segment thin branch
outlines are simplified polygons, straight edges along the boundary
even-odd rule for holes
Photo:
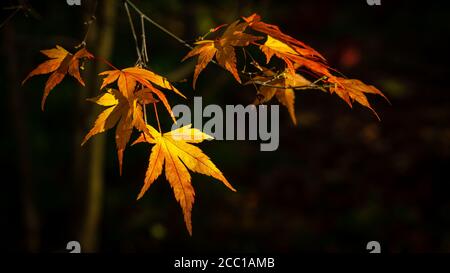
[[[143,57],[143,61],[145,64],[148,63],[148,55],[146,39],[145,26],[144,22],[144,18],[141,14],[140,19],[141,19],[141,23],[142,39],[141,54]]]
[[[87,25],[87,29],[84,37],[81,43],[76,47],[82,47],[86,46],[86,43],[88,36],[90,28],[90,27],[92,24],[96,19],[95,15],[92,15],[88,21],[84,23]]]
[[[146,20],[170,36],[177,41],[182,44],[186,47],[190,49],[192,49],[194,48],[190,45],[184,40],[180,38],[150,18],[144,13],[136,6],[129,0],[125,0],[125,4],[128,4],[138,13]]]
[[[130,26],[135,43],[137,55],[138,55],[138,63],[142,61],[143,61],[143,59],[141,53],[139,49],[138,41],[134,26],[131,16],[128,6],[127,1],[125,1],[124,4],[127,14],[129,20]]]
[[[325,92],[326,92],[326,87],[330,87],[326,85],[323,86],[312,83],[312,84],[300,86],[283,86],[267,84],[268,83],[257,81],[252,81],[254,84],[267,87],[281,89],[285,89],[304,90],[321,90]]]
[[[24,8],[23,5],[16,5],[12,6],[4,7],[3,10],[9,10],[22,9]]]
[[[244,66],[242,70],[242,73],[245,74],[246,74],[247,64],[247,56],[245,47],[242,47],[242,51],[244,56]]]
[[[322,76],[322,77],[318,79],[311,83],[314,84],[314,85],[318,83],[319,83],[319,82],[327,79],[329,77],[325,76]]]
[[[38,20],[41,20],[42,18],[38,12],[31,7],[27,0],[19,0],[19,5],[15,5],[2,8],[4,9],[2,10],[12,10],[12,12],[0,25],[0,29],[4,27],[18,12],[22,10],[26,16],[30,15],[31,16]]]
[[[4,22],[1,23],[0,28],[0,29],[6,25],[22,8],[21,6],[17,7],[16,7],[12,13],[6,18]]]
[[[85,34],[83,39],[81,43],[74,47],[76,49],[87,46],[86,45],[86,43],[88,36],[90,28],[91,30],[91,25],[92,25],[95,20],[96,22],[96,17],[95,15],[97,7],[98,1],[95,1],[94,4],[92,12],[90,17],[89,20],[85,21],[84,24],[87,25],[86,33]]]

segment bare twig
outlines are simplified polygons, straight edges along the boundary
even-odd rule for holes
[[[0,24],[0,29],[6,25],[22,8],[23,7],[20,6],[16,7],[12,13]]]
[[[148,63],[148,55],[146,39],[145,26],[144,22],[144,18],[142,15],[140,16],[141,22],[142,40],[141,53],[141,54],[143,58],[143,61],[145,64]]]
[[[10,6],[2,8],[4,9],[2,10],[12,10],[12,12],[0,25],[0,29],[4,27],[19,11],[23,11],[26,16],[30,15],[31,16],[38,20],[42,18],[38,12],[32,8],[32,7],[28,2],[27,0],[19,0],[17,5]]]
[[[84,23],[87,27],[84,37],[81,43],[76,46],[75,45],[75,49],[81,48],[86,46],[86,42],[88,38],[89,30],[91,29],[91,25],[96,21],[96,17],[95,15],[97,8],[98,1],[95,1],[94,4],[89,20],[85,21]]]
[[[193,49],[193,47],[184,40],[180,38],[150,18],[144,13],[135,5],[129,0],[125,0],[125,3],[129,4],[134,10],[146,20],[161,30],[186,47],[190,49]]]
[[[286,86],[272,85],[264,82],[258,81],[250,81],[254,84],[267,87],[279,89],[285,89],[304,90],[319,90],[327,92],[326,91],[325,87],[329,87],[329,85],[319,85],[312,83],[308,85],[296,86]]]
[[[133,22],[128,6],[128,1],[124,1],[124,6],[126,10],[130,25],[130,26],[135,43],[137,55],[138,55],[138,59],[137,63],[143,62],[143,60],[140,49],[139,48],[138,41],[134,26]]]

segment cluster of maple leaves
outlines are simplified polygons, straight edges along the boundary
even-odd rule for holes
[[[145,175],[144,184],[138,196],[139,200],[165,168],[165,175],[174,192],[175,198],[181,204],[187,229],[192,234],[191,214],[195,193],[191,183],[191,177],[188,170],[210,176],[222,182],[231,190],[236,191],[206,154],[193,144],[212,139],[212,137],[189,125],[166,133],[161,132],[156,104],[161,102],[176,123],[169,101],[164,92],[173,92],[186,99],[183,94],[165,78],[143,67],[136,66],[120,70],[116,68],[100,73],[103,78],[100,95],[88,100],[107,108],[99,114],[92,128],[82,141],[82,145],[93,136],[115,127],[116,146],[120,173],[122,173],[123,155],[135,128],[141,134],[132,144],[144,142],[152,144],[148,168]],[[292,121],[296,125],[296,118],[294,106],[295,90],[317,87],[321,90],[336,94],[351,106],[354,101],[374,111],[365,94],[375,94],[385,97],[377,88],[367,85],[360,81],[334,75],[323,56],[311,47],[282,32],[277,26],[263,22],[258,14],[254,14],[236,21],[226,27],[221,35],[211,40],[201,39],[196,42],[194,47],[182,60],[198,56],[198,60],[194,70],[193,83],[194,88],[200,74],[210,62],[214,62],[231,73],[239,84],[253,84],[257,89],[255,104],[268,102],[274,97],[288,109]],[[51,90],[62,81],[67,73],[75,78],[80,84],[84,86],[79,70],[82,61],[95,58],[84,47],[73,54],[59,46],[55,48],[40,51],[50,58],[32,71],[23,82],[36,75],[51,73],[45,85],[41,106],[42,110]],[[252,57],[251,65],[255,71],[249,72],[237,69],[237,60],[236,47],[242,47],[244,54],[251,54],[246,51],[247,46],[257,46],[266,58],[265,66],[260,64]],[[159,131],[147,123],[146,110],[148,104],[153,104]],[[266,67],[274,56],[285,64],[282,68],[277,69]],[[316,79],[312,82],[301,75],[299,71],[306,71]],[[208,34],[221,32],[225,25],[210,30]],[[241,81],[244,76],[246,81]]]

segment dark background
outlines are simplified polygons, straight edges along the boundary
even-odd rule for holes
[[[119,252],[205,251],[261,252],[364,252],[367,241],[378,240],[384,252],[450,252],[450,175],[450,95],[448,85],[448,63],[444,62],[449,34],[448,8],[430,2],[382,1],[382,6],[370,6],[364,1],[327,1],[323,0],[287,2],[273,1],[185,1],[179,0],[133,1],[149,16],[179,36],[191,42],[211,28],[257,11],[266,22],[279,25],[284,31],[314,47],[326,57],[331,65],[347,75],[375,85],[389,97],[392,106],[380,98],[369,97],[381,118],[381,123],[366,109],[358,105],[351,109],[337,96],[314,91],[298,91],[296,101],[298,126],[293,126],[285,109],[281,107],[280,146],[276,152],[259,152],[259,143],[248,141],[213,141],[199,145],[212,159],[238,191],[233,193],[209,177],[193,174],[196,197],[193,212],[193,237],[187,234],[180,208],[168,183],[161,176],[140,201],[134,201],[142,184],[148,162],[149,146],[139,145],[126,149],[123,176],[119,177],[113,131],[107,133],[105,153],[96,171],[91,163],[94,146],[104,144],[93,141],[81,149],[79,144],[91,125],[92,116],[101,109],[83,99],[98,94],[99,85],[88,74],[95,75],[95,66],[88,64],[84,73],[89,88],[80,88],[73,78],[67,77],[48,97],[45,113],[40,110],[40,101],[47,76],[34,77],[21,88],[20,83],[31,70],[46,58],[38,51],[60,45],[70,50],[82,40],[86,29],[83,24],[93,12],[93,1],[82,1],[82,6],[68,6],[65,1],[29,1],[32,12],[19,11],[0,29],[2,40],[0,75],[2,131],[0,138],[1,147],[2,187],[0,194],[2,212],[2,250],[14,252],[63,252],[69,240],[80,240],[84,251]],[[201,94],[205,104],[247,104],[253,101],[256,92],[251,88],[240,87],[226,71],[211,65],[201,74],[195,92],[191,87],[194,60],[179,63],[188,50],[151,25],[146,23],[151,69],[175,81],[189,79],[175,84],[190,98]],[[133,66],[137,58],[125,10],[120,1],[98,1],[94,31],[90,32],[87,48],[99,56],[96,41],[108,24],[106,4],[116,8],[116,14],[112,20],[114,33],[111,56],[103,56],[119,67]],[[93,199],[89,197],[92,171],[98,174],[96,182],[100,187]],[[94,209],[100,209],[94,218],[90,231],[85,231],[87,216]],[[2,1],[2,7],[20,6],[24,1]],[[2,22],[14,11],[1,9]],[[169,95],[172,104],[184,102],[175,96]],[[168,120],[163,118],[165,131],[170,128]]]

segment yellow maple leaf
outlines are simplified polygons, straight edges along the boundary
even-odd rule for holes
[[[93,127],[85,137],[81,145],[84,145],[92,136],[106,131],[116,126],[116,130],[115,134],[117,153],[119,161],[119,165],[120,175],[122,172],[123,154],[127,144],[129,141],[134,126],[139,130],[143,131],[145,127],[145,123],[143,117],[142,106],[137,102],[144,99],[147,103],[156,102],[148,89],[143,89],[137,92],[133,96],[133,103],[129,103],[129,100],[122,95],[122,93],[114,89],[108,89],[106,92],[94,98],[87,99],[99,105],[109,107],[98,115]]]
[[[146,87],[158,97],[166,108],[175,123],[175,119],[171,107],[166,97],[163,92],[153,86],[152,83],[162,88],[170,90],[185,98],[187,98],[165,78],[152,72],[152,71],[138,67],[131,67],[120,70],[116,69],[102,72],[98,75],[105,76],[100,89],[102,89],[106,86],[116,81],[120,92],[121,92],[124,97],[131,101],[133,97],[133,93],[135,89],[136,84],[139,83]]]
[[[278,51],[284,53],[289,53],[294,55],[298,55],[300,54],[293,49],[293,48],[286,44],[268,35],[267,38],[267,39],[264,45],[276,51]]]
[[[165,175],[174,192],[175,198],[180,204],[183,211],[186,226],[190,235],[192,235],[191,213],[195,194],[194,189],[191,183],[191,177],[188,170],[214,177],[226,185],[231,191],[236,191],[210,159],[197,147],[188,143],[199,143],[203,141],[212,139],[212,137],[188,125],[167,133],[161,134],[155,129],[149,125],[147,125],[150,135],[142,134],[133,144],[144,142],[154,144],[150,155],[148,168],[145,177],[144,184],[137,198],[140,199],[161,173],[165,164]]]

